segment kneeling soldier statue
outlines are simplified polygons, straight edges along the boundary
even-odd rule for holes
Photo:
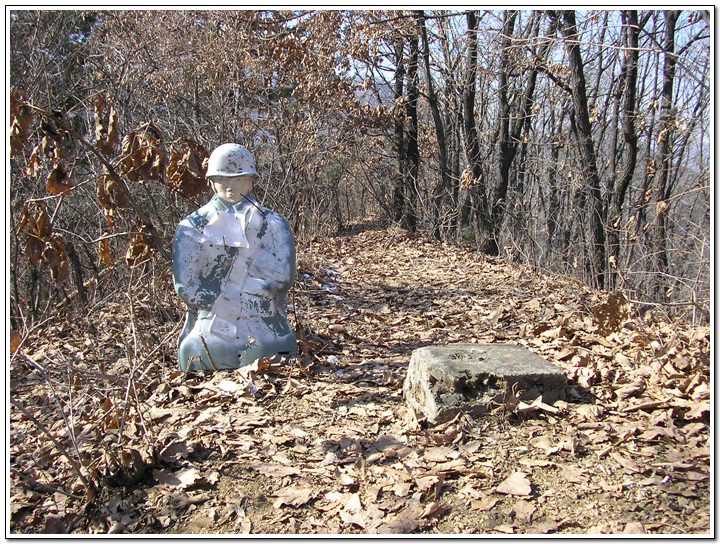
[[[253,183],[258,176],[252,155],[246,148],[236,144],[224,144],[214,150],[209,159],[206,176],[215,193],[209,203],[183,220],[177,228],[172,248],[172,269],[175,289],[188,308],[184,328],[178,340],[178,365],[184,371],[240,368],[262,357],[278,357],[292,355],[297,349],[296,340],[285,313],[285,296],[295,280],[295,246],[291,227],[282,216],[258,204],[251,195]]]

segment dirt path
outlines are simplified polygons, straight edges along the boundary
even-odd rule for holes
[[[706,533],[710,530],[709,417],[709,328],[674,326],[651,314],[639,318],[621,298],[596,293],[573,279],[543,276],[529,269],[400,232],[370,230],[351,236],[322,240],[299,249],[299,278],[290,319],[300,322],[302,357],[292,365],[254,367],[252,371],[182,374],[171,369],[172,348],[157,364],[160,379],[150,382],[138,410],[127,410],[123,432],[128,437],[113,475],[79,519],[74,499],[66,498],[64,511],[33,499],[20,478],[13,479],[14,496],[26,506],[13,510],[16,532],[35,532],[27,520],[34,516],[47,526],[48,518],[77,532],[170,533],[658,533]],[[462,416],[440,427],[429,427],[406,410],[401,387],[413,348],[456,342],[507,342],[526,346],[564,369],[570,379],[566,401],[540,410],[498,411],[476,421]],[[32,422],[15,416],[13,432],[34,436]],[[16,464],[26,454],[13,433]],[[24,378],[16,377],[15,390],[22,391]]]

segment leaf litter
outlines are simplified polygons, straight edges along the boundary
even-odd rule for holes
[[[357,533],[384,534],[709,533],[710,328],[668,322],[656,311],[639,316],[622,293],[597,293],[572,278],[544,275],[526,267],[399,231],[369,229],[353,234],[299,245],[299,273],[289,314],[298,332],[300,356],[280,364],[262,360],[237,371],[182,373],[174,369],[174,343],[183,309],[173,295],[168,272],[156,272],[160,289],[137,292],[132,316],[124,302],[107,301],[75,324],[59,317],[13,345],[10,424],[12,533]],[[507,342],[527,347],[565,370],[569,379],[566,401],[515,403],[477,419],[463,415],[433,428],[404,404],[401,387],[412,351],[418,347],[456,342]]]

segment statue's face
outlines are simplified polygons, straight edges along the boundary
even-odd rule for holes
[[[213,176],[210,180],[211,187],[218,196],[226,202],[233,205],[239,203],[247,195],[251,192],[253,183],[254,175],[241,175],[239,176],[229,177]]]

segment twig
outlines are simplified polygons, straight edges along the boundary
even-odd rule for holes
[[[74,190],[79,188],[94,181],[95,180],[91,178],[81,182],[71,188],[60,194],[52,194],[48,196],[42,197],[29,198],[26,202],[29,203],[41,202],[55,199],[63,197],[68,194],[69,194],[70,190]]]
[[[263,217],[267,216],[266,215],[265,211],[260,207],[252,200],[245,195],[246,194],[241,194],[241,196],[258,210],[259,210]]]
[[[38,486],[49,491],[56,492],[60,493],[74,499],[82,501],[84,498],[65,491],[61,489],[50,486],[50,485],[39,482],[27,476],[15,468],[11,468],[11,472],[26,481],[33,485]]]
[[[137,340],[133,298],[132,291],[134,267],[130,267],[130,274],[128,287],[129,291],[126,294],[130,303],[130,322],[133,340],[133,346],[132,365],[130,375],[127,382],[122,416],[118,434],[118,445],[122,440],[122,435],[128,410],[130,390],[133,384],[134,376],[137,366]],[[130,350],[126,348],[126,353],[128,360],[130,365]]]
[[[131,370],[130,375],[128,379],[125,391],[125,395],[122,415],[120,425],[118,432],[118,444],[120,444],[122,440],[122,435],[127,414],[128,408],[128,403],[130,391],[132,386],[135,369],[134,366]],[[128,355],[129,355],[129,350],[127,351]]]
[[[630,299],[628,301],[634,304],[648,305],[660,307],[694,307],[703,314],[706,318],[710,319],[710,312],[694,301],[684,302],[656,302],[640,300]]]
[[[214,363],[214,362],[211,355],[205,340],[203,336],[201,335],[200,334],[200,339],[202,343],[208,357],[209,361],[211,365],[215,371],[218,371],[218,369]]]
[[[154,442],[146,425],[140,406],[140,400],[137,392],[137,388],[133,388],[133,396],[135,400],[136,409],[138,413],[138,415],[143,432],[148,443],[152,445]]]
[[[137,366],[140,367],[145,363],[165,344],[168,339],[176,333],[176,332],[183,324],[182,322],[178,322],[170,333],[167,334],[163,339]],[[147,378],[146,371],[148,370],[144,370],[140,375]]]
[[[95,244],[105,240],[107,240],[118,237],[127,236],[144,236],[152,239],[152,235],[148,233],[132,231],[127,231],[111,234],[106,234],[94,240],[85,240],[81,239],[77,240],[77,243],[89,245]],[[56,230],[63,233],[80,238],[77,234],[58,227],[52,227]]]
[[[19,345],[15,351],[11,354],[10,361],[11,365],[16,357],[20,356],[21,358],[26,356],[23,352],[21,355],[20,351],[23,345],[33,332],[41,327],[45,324],[52,320],[52,316],[51,318],[47,318],[40,322],[34,325],[22,336],[21,341]],[[23,323],[25,320],[23,317]]]
[[[23,354],[23,358],[30,362],[34,367],[38,369],[49,386],[53,395],[53,397],[60,411],[65,424],[68,429],[68,433],[74,448],[77,454],[79,459],[81,459],[80,453],[78,448],[74,430],[64,411],[59,398],[50,378],[44,368],[38,363],[25,354]],[[72,403],[70,401],[70,407],[72,407]]]
[[[65,457],[69,462],[71,466],[87,489],[94,488],[91,484],[79,469],[77,464],[70,456],[66,450],[41,422],[36,419],[21,403],[11,397],[10,399],[12,404],[34,423],[42,432],[48,436],[58,449]]]

